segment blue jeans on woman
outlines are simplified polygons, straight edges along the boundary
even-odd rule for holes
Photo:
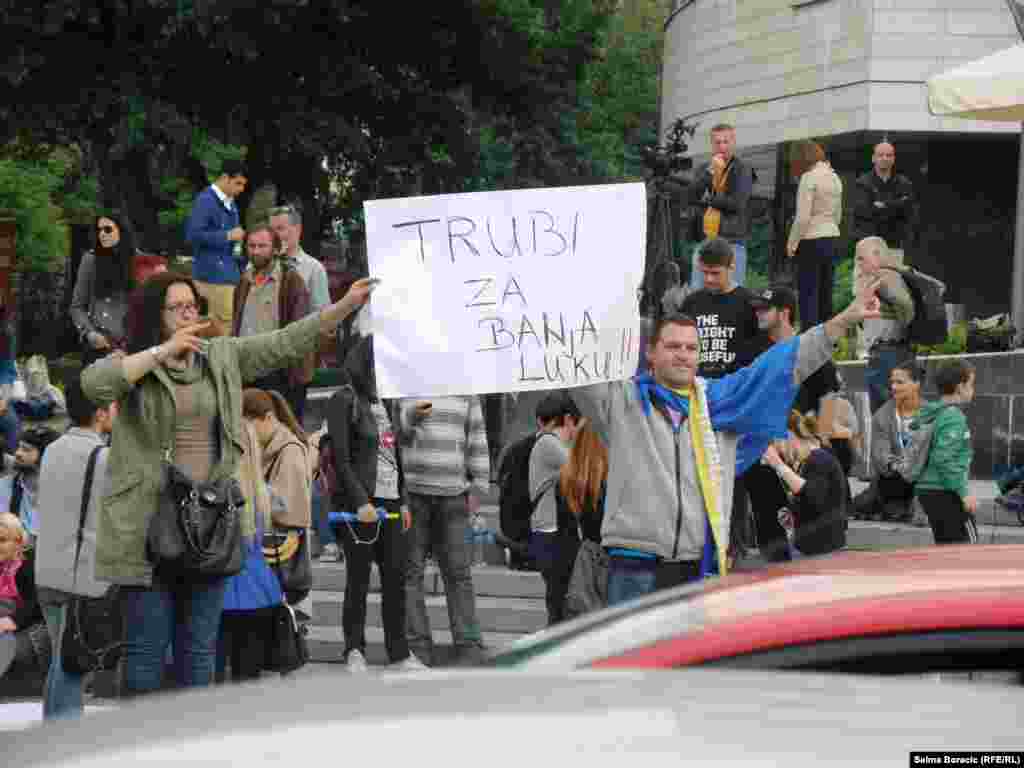
[[[85,675],[68,672],[64,669],[61,662],[61,640],[68,614],[68,602],[56,604],[44,604],[42,608],[52,647],[51,661],[43,693],[43,717],[47,720],[74,718],[79,717],[83,710],[83,688],[85,679]]]
[[[224,600],[226,578],[195,584],[170,585],[155,579],[151,587],[122,587],[125,628],[124,676],[125,695],[130,696],[159,690],[163,680],[165,653],[173,642],[173,668],[178,685],[184,687],[209,685],[214,679],[217,640]]]
[[[328,509],[329,505],[324,498],[319,481],[312,483],[311,507],[313,524],[317,534],[318,544],[321,549],[328,543],[337,543],[337,539],[328,519]]]

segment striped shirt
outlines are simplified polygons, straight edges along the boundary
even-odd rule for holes
[[[471,485],[484,494],[490,489],[490,462],[485,423],[479,398],[475,396],[431,397],[432,409],[424,419],[415,415],[415,405],[420,399],[404,399],[401,404],[401,436],[403,447],[401,458],[407,490],[412,493],[440,496],[456,496],[466,492]]]

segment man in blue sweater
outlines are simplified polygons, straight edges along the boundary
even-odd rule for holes
[[[210,318],[215,320],[221,334],[230,332],[233,314],[233,299],[235,288],[239,282],[242,267],[241,260],[235,257],[236,243],[239,247],[245,237],[235,200],[244,190],[247,182],[245,169],[239,161],[227,160],[223,165],[221,174],[214,183],[199,194],[194,203],[191,215],[186,225],[186,240],[193,245],[192,277],[196,280],[201,295],[208,300]]]

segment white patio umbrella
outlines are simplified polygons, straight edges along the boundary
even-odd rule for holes
[[[1020,44],[932,77],[927,83],[929,110],[933,115],[992,121],[1024,123],[1024,45]],[[1022,135],[1022,153],[1019,165],[1017,212],[1012,279],[1011,315],[1019,339],[1024,327],[1024,135]]]
[[[937,75],[928,80],[929,111],[934,115],[967,118],[991,121],[1024,122],[1024,44],[1020,44]]]

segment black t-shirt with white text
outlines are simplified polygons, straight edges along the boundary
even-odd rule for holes
[[[701,343],[699,375],[706,378],[719,378],[741,368],[738,354],[758,332],[757,316],[750,301],[752,294],[743,287],[737,287],[727,293],[715,293],[705,290],[698,291],[687,297],[682,306],[682,312],[695,320]]]

